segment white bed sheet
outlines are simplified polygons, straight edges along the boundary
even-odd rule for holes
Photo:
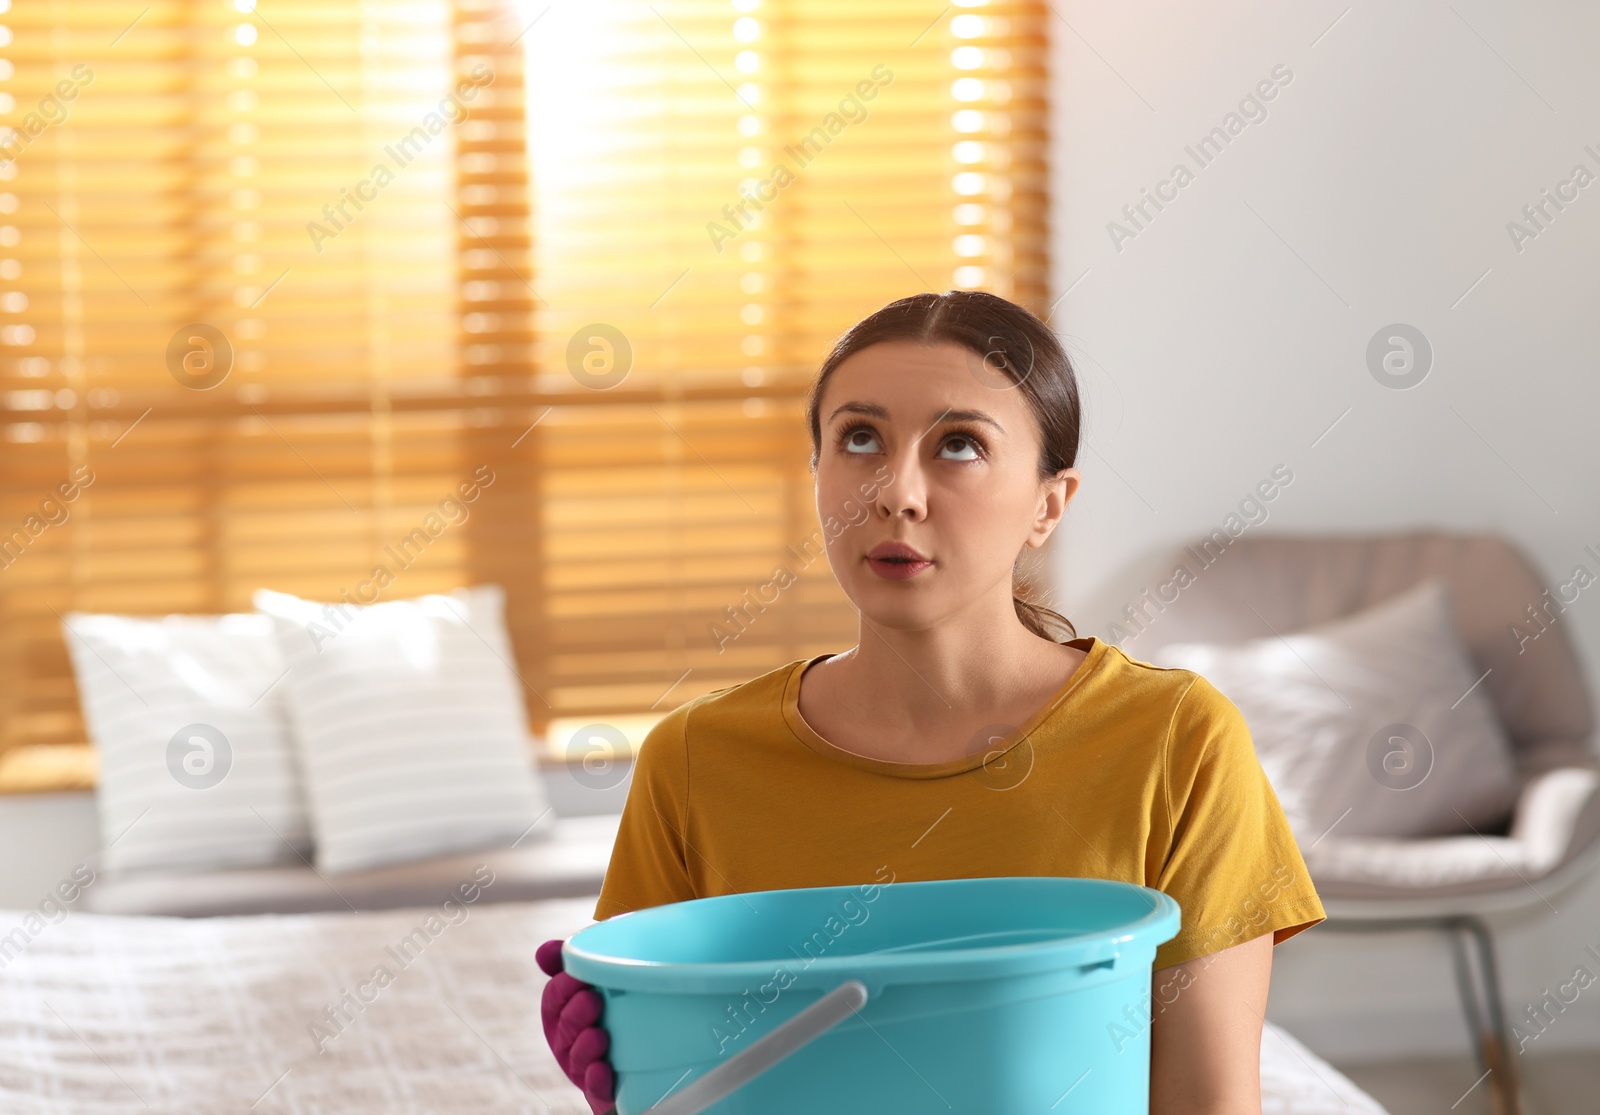
[[[26,935],[20,952],[0,935],[0,1111],[10,1115],[185,1115],[231,1111],[259,1115],[461,1113],[589,1115],[588,1106],[556,1066],[542,1035],[537,1007],[546,978],[533,961],[537,944],[591,924],[594,898],[469,906],[451,923],[435,908],[356,913],[180,919],[75,913]],[[1263,1115],[1385,1115],[1382,1107],[1291,1036],[1268,1023],[1262,1045]],[[26,912],[0,910],[0,933],[21,924]],[[343,1015],[327,1013],[348,992]]]

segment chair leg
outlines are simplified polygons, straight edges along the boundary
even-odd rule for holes
[[[1452,919],[1450,934],[1457,957],[1457,973],[1464,1009],[1474,1030],[1475,1051],[1480,1068],[1488,1073],[1489,1097],[1494,1115],[1526,1115],[1521,1104],[1516,1060],[1511,1050],[1500,993],[1500,984],[1492,936],[1486,924],[1477,917],[1468,915]],[[1465,930],[1476,943],[1483,1012],[1478,1011],[1477,991],[1467,970],[1466,958],[1456,936],[1457,930]]]
[[[1492,1115],[1532,1115],[1522,1090],[1516,1057],[1512,1052],[1502,1004],[1498,971],[1492,936],[1486,924],[1474,915],[1448,915],[1435,917],[1379,919],[1350,918],[1326,921],[1324,927],[1334,931],[1385,932],[1403,928],[1443,930],[1449,939],[1454,960],[1454,969],[1462,1010],[1465,1015],[1474,1056],[1482,1079],[1486,1074]],[[1476,944],[1476,966],[1460,935],[1464,931]]]
[[[1451,950],[1459,1000],[1467,1025],[1467,1036],[1480,1075],[1491,1070],[1491,1065],[1485,1054],[1482,1038],[1487,1029],[1479,1008],[1477,989],[1473,981],[1472,959],[1467,950],[1460,927],[1453,923],[1445,923],[1444,928]]]

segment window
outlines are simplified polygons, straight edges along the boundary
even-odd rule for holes
[[[72,610],[146,613],[248,610],[255,587],[371,602],[486,581],[503,583],[532,727],[561,752],[586,723],[622,724],[628,735],[683,700],[853,640],[856,615],[829,575],[810,485],[802,396],[832,336],[885,301],[917,290],[983,286],[1043,310],[1046,286],[1044,6],[1028,3],[851,6],[793,0],[537,5],[216,0],[22,6],[0,15],[0,750],[84,741],[59,615]],[[464,479],[492,477],[471,506],[441,507]]]

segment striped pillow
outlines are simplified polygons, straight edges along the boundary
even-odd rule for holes
[[[308,823],[279,682],[285,671],[269,617],[248,614],[141,617],[71,612],[62,618],[87,727],[100,759],[97,793],[104,867],[116,871],[148,869],[206,869],[300,861],[311,849]]]
[[[307,788],[319,868],[335,873],[463,851],[511,846],[547,836],[550,824],[530,832],[548,810],[544,787],[534,768],[523,702],[504,621],[502,589],[492,585],[366,606],[317,603],[262,589],[254,595],[256,607],[273,618],[288,673],[283,686]]]

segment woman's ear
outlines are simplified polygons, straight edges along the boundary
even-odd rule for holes
[[[1039,508],[1026,544],[1034,549],[1042,546],[1059,524],[1064,516],[1067,505],[1076,493],[1081,483],[1081,472],[1075,468],[1062,469],[1041,485]]]

